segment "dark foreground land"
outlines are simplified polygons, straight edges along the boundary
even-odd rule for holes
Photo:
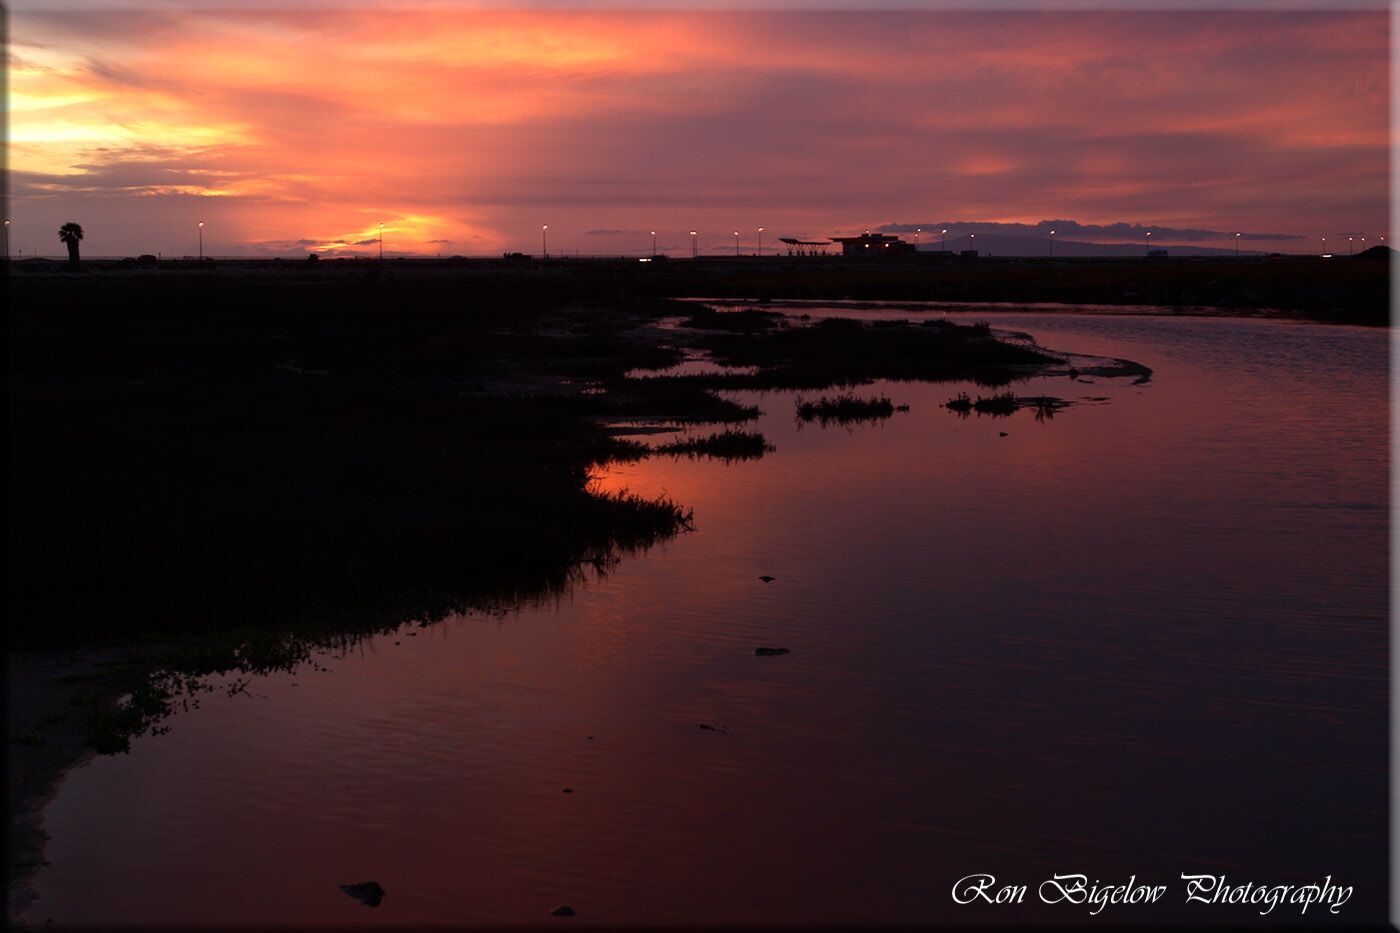
[[[1326,258],[1308,256],[1129,259],[966,258],[932,251],[890,261],[863,262],[834,257],[704,257],[699,260],[573,259],[420,259],[296,261],[286,260],[168,260],[157,265],[165,276],[205,270],[308,281],[332,275],[347,266],[362,274],[373,265],[384,275],[436,276],[477,292],[508,294],[517,288],[564,297],[701,297],[743,299],[834,299],[1144,306],[1167,310],[1256,313],[1261,309],[1319,321],[1377,325],[1389,323],[1391,249],[1379,245],[1357,255]],[[49,259],[11,264],[17,277],[40,277],[62,270],[63,264]],[[129,260],[83,262],[91,273],[154,271]]]
[[[765,310],[723,315],[693,303],[631,293],[606,274],[596,286],[551,269],[524,272],[320,262],[250,270],[234,265],[181,270],[86,267],[83,271],[11,276],[8,525],[11,559],[7,609],[11,650],[80,649],[137,643],[163,646],[162,671],[179,670],[179,679],[123,684],[134,699],[124,707],[85,710],[87,737],[101,750],[114,750],[159,718],[173,687],[206,672],[295,664],[316,644],[466,607],[497,607],[559,591],[582,572],[603,572],[622,555],[690,527],[685,504],[596,494],[588,489],[589,468],[608,459],[656,455],[752,458],[770,450],[762,436],[729,429],[654,448],[613,436],[612,422],[744,422],[757,412],[716,395],[716,388],[848,386],[879,377],[1008,381],[1020,371],[1054,362],[1035,350],[994,340],[987,328],[935,321],[892,327],[837,320],[797,329]],[[697,353],[752,368],[740,374],[655,378],[628,376],[632,370],[665,367]],[[665,319],[684,319],[680,330],[657,327]]]
[[[447,263],[176,263],[153,270],[93,262],[74,272],[35,263],[8,276],[10,319],[8,527],[10,659],[38,659],[18,673],[27,703],[10,705],[10,881],[22,880],[39,858],[38,807],[83,747],[119,752],[210,672],[267,670],[301,664],[315,647],[467,608],[492,609],[557,592],[582,573],[604,573],[619,557],[691,527],[686,504],[599,495],[589,489],[589,470],[607,459],[658,456],[759,457],[772,448],[741,424],[757,413],[714,393],[726,387],[822,389],[880,379],[971,379],[993,387],[1060,363],[1033,349],[996,340],[985,326],[930,321],[891,326],[837,320],[796,328],[760,308],[726,315],[672,297],[681,295],[1013,300],[1030,286],[1013,266],[995,286],[983,267],[845,267],[827,264]],[[1300,292],[1268,277],[1268,264],[1210,267],[1213,285],[1190,303],[1220,303],[1226,294],[1322,319],[1383,320],[1389,263],[1327,266]],[[651,448],[615,436],[609,425],[621,422],[733,424],[679,443]],[[1121,283],[1115,267],[1095,283],[1042,281],[1038,300],[1107,302]],[[663,368],[697,353],[750,369],[722,375],[648,379],[633,370]],[[1133,302],[1146,302],[1171,284],[1141,263]]]

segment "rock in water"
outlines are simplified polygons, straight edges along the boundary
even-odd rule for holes
[[[567,905],[562,905],[551,912],[551,916],[564,917],[571,917],[576,915],[574,909]]]
[[[785,648],[763,647],[757,647],[754,651],[755,656],[779,656],[789,653],[789,649]]]
[[[763,582],[768,583],[773,582],[776,578],[772,576],[767,575],[763,575],[758,578]]]
[[[372,881],[358,884],[346,884],[340,885],[340,889],[348,895],[369,907],[378,907],[386,892],[378,883]]]

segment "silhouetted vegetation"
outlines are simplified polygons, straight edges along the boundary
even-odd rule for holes
[[[958,325],[943,321],[933,326],[890,326],[843,318],[826,318],[810,326],[786,328],[750,334],[717,333],[701,339],[700,344],[724,365],[758,368],[751,374],[725,374],[714,379],[713,384],[736,388],[821,388],[834,385],[852,385],[879,379],[953,380],[974,379],[989,384],[1003,384],[1018,370],[1050,362],[1051,358],[1032,348],[996,340],[985,327]]]
[[[945,403],[945,407],[955,412],[966,414],[971,412],[973,405],[973,399],[967,392],[961,392],[956,396]]]
[[[702,437],[687,437],[655,447],[657,453],[688,456],[692,458],[706,456],[729,461],[758,459],[776,449],[760,433],[729,429]]]
[[[783,326],[785,322],[784,315],[780,312],[751,309],[720,311],[708,306],[701,305],[681,323],[685,326],[698,329],[721,330],[748,333],[768,330]]]
[[[986,329],[948,324],[875,327],[833,320],[806,327],[773,326],[769,312],[721,314],[619,288],[616,271],[582,272],[501,268],[485,278],[444,265],[412,269],[330,262],[267,264],[250,273],[232,265],[175,261],[150,269],[97,264],[77,278],[27,272],[7,278],[10,306],[8,541],[11,558],[7,605],[10,648],[160,641],[166,649],[104,676],[130,697],[120,708],[94,703],[86,729],[96,747],[119,750],[132,733],[154,726],[200,679],[221,671],[251,672],[305,663],[313,649],[464,609],[490,609],[559,592],[581,574],[604,573],[622,556],[691,526],[684,504],[599,495],[589,490],[590,465],[638,452],[609,433],[609,422],[743,422],[758,409],[720,396],[715,389],[767,385],[827,386],[885,377],[1002,380],[1047,358],[1033,350],[1000,343]],[[760,434],[728,430],[662,445],[654,453],[740,459],[772,450]],[[704,348],[755,373],[635,378],[632,369],[667,367]],[[655,322],[683,315],[725,325],[662,332]]]
[[[824,396],[812,401],[799,398],[796,403],[797,418],[805,423],[816,420],[825,425],[831,423],[847,423],[878,420],[891,417],[896,409],[891,400],[886,396],[863,398],[851,393],[845,393],[829,397]]]
[[[943,406],[964,418],[975,412],[996,417],[1008,417],[1023,407],[1033,409],[1036,421],[1043,421],[1054,417],[1055,413],[1069,404],[1063,400],[1048,396],[1037,396],[1017,397],[1011,392],[1004,392],[974,399],[967,392],[960,392]]]
[[[1059,399],[1047,396],[1029,397],[1019,398],[1018,402],[1021,407],[1027,407],[1033,410],[1035,420],[1043,421],[1052,419],[1058,410],[1067,407],[1068,403]]]
[[[980,414],[987,414],[997,416],[1006,416],[1014,413],[1018,407],[1016,398],[1012,392],[1004,392],[985,397],[978,397],[973,404],[973,409]]]
[[[80,263],[80,250],[79,243],[84,237],[84,232],[81,226],[75,222],[66,222],[58,229],[58,239],[66,245],[68,252],[70,266],[77,268]]]

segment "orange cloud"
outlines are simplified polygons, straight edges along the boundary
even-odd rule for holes
[[[666,248],[689,250],[687,229],[707,230],[703,244],[721,248],[737,225],[816,236],[931,212],[944,216],[1065,216],[1087,221],[1170,221],[1215,229],[1333,229],[1383,225],[1388,194],[1389,84],[1385,14],[1165,13],[660,13],[443,10],[407,14],[352,11],[15,15],[12,21],[9,152],[17,221],[43,228],[83,218],[96,252],[151,251],[198,219],[209,219],[208,238],[233,252],[286,243],[355,251],[382,220],[398,251],[435,253],[445,239],[471,253],[530,247],[543,221],[560,249],[588,248],[584,230],[667,228]]]

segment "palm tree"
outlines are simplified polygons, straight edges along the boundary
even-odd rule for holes
[[[83,238],[84,232],[81,226],[75,222],[68,222],[59,227],[58,237],[68,248],[70,266],[77,267],[80,261],[79,252],[79,243]]]

